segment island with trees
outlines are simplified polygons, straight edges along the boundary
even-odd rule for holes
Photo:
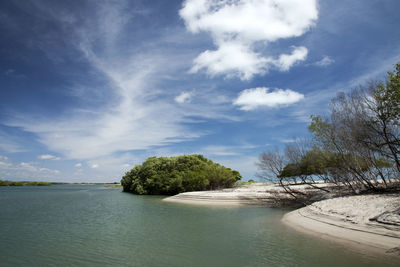
[[[186,155],[174,157],[150,157],[141,165],[137,165],[125,174],[122,178],[121,183],[124,192],[129,192],[141,195],[173,195],[189,191],[195,191],[212,190],[231,187],[242,178],[239,172],[225,167],[206,158],[201,155]]]

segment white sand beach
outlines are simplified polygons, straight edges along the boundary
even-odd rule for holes
[[[276,195],[284,191],[282,188],[274,184],[268,183],[255,183],[249,185],[221,190],[188,192],[165,198],[164,201],[188,204],[201,205],[218,205],[222,206],[235,205],[269,205],[273,203],[276,198]]]
[[[233,205],[256,205],[277,206],[281,206],[278,202],[284,198],[291,199],[292,197],[286,193],[284,189],[277,184],[273,183],[251,183],[253,184],[244,185],[237,187],[219,190],[186,192],[163,199],[165,201],[187,204],[202,205],[226,205],[224,206]],[[290,188],[302,192],[317,190],[308,185],[301,184],[289,186]],[[313,186],[324,187],[329,186],[325,183],[318,183]]]
[[[364,247],[364,248],[400,256],[400,194],[392,194],[390,195],[366,195],[343,197],[320,201],[306,207],[287,213],[282,220],[285,224],[295,229],[321,238],[333,240],[351,245]]]

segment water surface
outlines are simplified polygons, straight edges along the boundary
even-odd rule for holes
[[[75,185],[54,185],[50,187],[0,187],[0,266],[194,266],[398,266],[398,259],[363,252],[324,240],[320,240],[294,231],[280,223],[280,219],[287,210],[261,207],[233,207],[229,208],[194,206],[161,202],[162,197],[138,196],[122,192],[118,189],[107,189],[101,186]]]

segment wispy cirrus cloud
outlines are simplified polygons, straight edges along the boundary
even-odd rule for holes
[[[322,67],[325,67],[330,65],[334,63],[336,61],[330,57],[325,55],[322,59],[314,63],[314,65]]]
[[[243,155],[244,152],[252,149],[257,148],[257,146],[249,144],[246,144],[242,145],[229,145],[231,146],[223,145],[211,145],[201,148],[199,153],[208,156],[219,156],[217,157],[226,156],[226,157],[233,156],[239,156]]]
[[[193,97],[193,92],[181,92],[179,95],[174,98],[176,102],[181,104],[184,103],[188,103],[190,102],[192,97]]]
[[[224,75],[228,77],[238,77],[244,80],[251,79],[254,75],[265,73],[271,68],[275,68],[286,71],[292,67],[297,62],[305,60],[308,52],[305,46],[293,47],[290,54],[281,54],[276,57],[269,55],[261,49],[256,49],[257,45],[265,48],[267,44],[278,40],[301,36],[313,26],[318,17],[317,0],[296,0],[286,1],[260,0],[245,1],[186,0],[179,14],[184,20],[187,28],[191,33],[209,32],[217,49],[204,51],[195,59],[191,72],[205,71],[212,76],[217,75]]]
[[[14,135],[0,129],[0,151],[8,152],[9,153],[14,153],[27,151],[21,143],[19,138]]]
[[[138,50],[133,50],[128,47],[121,48],[121,42],[130,41],[125,39],[129,30],[126,26],[133,14],[126,6],[126,1],[120,2],[105,2],[101,5],[95,5],[93,11],[96,16],[79,17],[75,14],[65,12],[57,14],[57,10],[39,3],[35,3],[36,11],[46,19],[50,19],[56,24],[61,25],[63,29],[75,29],[64,33],[69,36],[65,41],[69,43],[82,58],[87,61],[93,72],[107,81],[110,98],[101,99],[106,103],[100,107],[96,107],[85,105],[90,98],[86,99],[87,92],[80,101],[82,105],[54,118],[39,115],[31,116],[24,114],[15,114],[6,121],[5,125],[19,127],[25,131],[36,134],[40,142],[46,145],[49,150],[62,155],[69,159],[89,159],[106,156],[116,152],[143,149],[198,137],[201,133],[193,133],[186,127],[182,125],[187,112],[183,112],[179,106],[175,106],[172,97],[169,101],[165,101],[166,94],[158,88],[162,74],[174,73],[181,63],[171,64],[173,55],[167,54],[160,50],[156,52],[142,47]],[[108,25],[104,27],[98,24],[98,20],[107,21]],[[84,88],[95,93],[96,88]],[[194,108],[188,113],[197,113]],[[166,64],[169,68],[165,69]]]

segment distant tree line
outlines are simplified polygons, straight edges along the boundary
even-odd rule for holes
[[[276,181],[291,195],[297,197],[303,193],[292,190],[289,184],[304,183],[323,191],[330,191],[315,185],[317,180],[333,184],[335,189],[345,189],[358,193],[368,191],[396,190],[400,189],[400,62],[396,64],[394,72],[389,72],[384,82],[372,82],[354,89],[347,93],[340,93],[332,100],[329,116],[311,116],[312,121],[308,128],[313,136],[312,141],[300,140],[286,146],[284,150],[271,150],[261,154],[258,163],[261,176],[266,179]]]
[[[185,155],[174,157],[150,157],[141,165],[137,165],[129,171],[122,177],[121,184],[123,187],[123,191],[143,195],[143,194],[156,195],[172,195],[184,192],[191,191],[212,190],[234,186],[235,182],[241,179],[240,173],[220,165],[200,155]]]
[[[52,184],[49,182],[31,181],[10,181],[0,180],[0,186],[49,186]]]

